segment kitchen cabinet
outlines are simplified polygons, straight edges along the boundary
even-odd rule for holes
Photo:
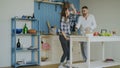
[[[48,50],[46,54],[48,55],[46,55],[48,59],[44,61],[41,60],[40,66],[41,65],[42,66],[52,64],[59,64],[60,62],[61,57],[63,53],[63,52],[59,38],[59,36],[57,35],[41,35],[40,38],[41,36],[41,41],[45,42],[43,43],[48,43],[50,45],[50,49]],[[81,53],[81,51],[78,51],[82,48],[78,47],[80,44],[75,42],[74,41],[75,45],[74,43],[73,54],[73,58],[74,56],[73,60],[74,62],[81,61],[82,61],[82,56],[80,55]],[[43,59],[41,58],[45,56],[45,54],[43,48],[42,50],[42,46],[41,44],[40,50],[40,54],[41,54],[40,58]]]
[[[57,11],[57,5],[63,5],[63,3],[61,2],[56,2],[52,1],[54,2],[47,1],[35,0],[35,2],[38,2],[38,8],[40,11],[40,4],[42,3],[51,4],[55,5],[55,11]]]

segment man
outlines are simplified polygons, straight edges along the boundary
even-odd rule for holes
[[[78,22],[76,26],[77,29],[81,28],[80,29],[81,35],[84,36],[87,34],[89,34],[93,32],[93,31],[96,27],[96,22],[94,16],[91,14],[89,14],[88,9],[88,7],[87,6],[83,6],[82,9],[82,16],[79,17]],[[88,43],[84,42],[81,42],[81,46],[82,54],[84,60],[86,63],[87,57],[87,45],[86,44]]]

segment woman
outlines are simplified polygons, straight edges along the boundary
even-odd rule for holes
[[[67,2],[65,3],[64,4],[61,14],[61,25],[60,26],[61,32],[59,36],[59,37],[63,51],[63,54],[61,58],[59,68],[64,68],[63,63],[64,65],[65,58],[67,62],[66,66],[67,65],[69,65],[70,55],[70,46],[69,42],[70,44],[69,35],[71,34],[70,27],[70,18],[69,20],[70,16],[70,12],[69,9],[71,5]],[[73,6],[73,5],[72,4],[72,6]],[[74,10],[73,9],[73,11],[74,11]]]

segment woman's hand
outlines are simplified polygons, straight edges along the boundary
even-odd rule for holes
[[[71,38],[65,37],[66,40],[69,40]]]
[[[62,34],[66,40],[69,40],[69,36],[68,38],[65,33],[62,31]]]
[[[71,9],[72,7],[72,12],[70,13],[76,14],[76,12],[77,14],[76,9],[73,4],[70,4]]]
[[[70,4],[70,6],[72,9],[76,9],[75,8],[73,4]]]

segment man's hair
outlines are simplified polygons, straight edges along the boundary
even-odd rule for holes
[[[87,6],[83,6],[82,9],[88,9],[88,7]]]

